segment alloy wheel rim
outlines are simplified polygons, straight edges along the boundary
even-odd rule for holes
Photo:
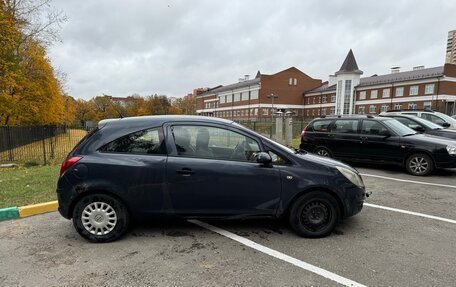
[[[421,174],[424,173],[428,170],[429,164],[425,158],[421,157],[415,157],[411,159],[410,162],[409,166],[412,171],[417,174]]]
[[[329,157],[329,153],[325,150],[323,149],[319,149],[317,152],[318,155],[325,157]]]
[[[81,217],[82,223],[85,229],[90,233],[94,235],[105,235],[111,232],[115,228],[117,221],[117,215],[113,207],[108,204],[104,202],[93,202],[86,206],[82,212]]]

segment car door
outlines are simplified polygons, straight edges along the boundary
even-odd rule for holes
[[[357,119],[338,119],[331,124],[330,128],[330,132],[328,135],[327,144],[329,148],[333,155],[337,158],[349,158],[356,157],[358,153],[359,145],[358,122],[360,121]]]
[[[117,189],[120,195],[129,202],[129,206],[137,213],[150,214],[158,214],[164,212],[163,195],[163,189],[165,182],[165,176],[167,155],[162,128],[160,127],[155,127],[134,132],[116,139],[104,145],[96,155],[98,157],[93,159],[93,166],[97,168],[90,170],[92,178],[96,178],[102,190],[104,185],[109,184],[106,189]]]
[[[167,185],[166,200],[168,204],[168,212],[181,215],[207,215],[212,216],[241,215],[273,215],[278,206],[281,189],[280,171],[276,167],[262,165],[256,162],[255,156],[262,148],[259,139],[233,127],[217,125],[207,125],[199,123],[171,125],[166,126],[168,146],[171,149],[167,164]],[[182,152],[182,146],[190,152]]]
[[[363,119],[360,128],[360,142],[359,157],[364,160],[375,161],[397,161],[397,157],[401,157],[401,153],[399,137],[395,135],[385,126],[380,121],[367,119]]]

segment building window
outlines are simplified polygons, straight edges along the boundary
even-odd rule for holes
[[[389,106],[385,104],[381,106],[381,112],[387,112],[389,107]]]
[[[343,114],[349,114],[350,110],[350,105],[351,87],[351,80],[346,80],[345,83],[344,101],[343,112]]]
[[[307,104],[310,104],[311,100],[311,98],[308,98]]]
[[[263,115],[267,116],[268,114],[268,109],[267,108],[263,108]]]
[[[432,102],[424,102],[423,107],[425,109],[432,109]]]
[[[219,98],[219,102],[222,104],[225,103],[225,96],[220,96]]]
[[[363,106],[359,106],[358,109],[358,114],[365,114],[365,107]]]
[[[376,105],[370,105],[369,109],[369,113],[376,113]]]
[[[293,83],[296,87],[297,83],[297,78],[294,78],[293,81]]]
[[[394,109],[395,110],[401,110],[401,106],[403,105],[400,104],[395,104]]]
[[[312,116],[315,116],[315,112],[313,108],[312,111]]]
[[[241,95],[241,101],[248,101],[249,97],[249,92],[242,92]]]
[[[376,99],[377,98],[377,94],[378,94],[377,90],[373,90],[372,89],[370,98],[372,99]]]
[[[322,97],[322,103],[327,103],[327,96],[325,95],[323,96]]]
[[[336,95],[331,95],[331,103],[335,103],[336,101]]]
[[[433,94],[434,92],[434,90],[435,84],[427,84],[425,87],[425,94]]]
[[[227,95],[226,98],[226,103],[231,103],[232,101],[232,95]]]
[[[383,89],[382,96],[383,98],[387,98],[390,97],[390,89]]]
[[[240,93],[235,93],[234,96],[234,100],[232,101],[236,102],[240,101]]]
[[[411,96],[418,95],[418,91],[419,87],[418,85],[415,85],[410,87],[409,95]]]
[[[293,83],[293,78],[289,78],[289,85],[291,86]]]
[[[365,100],[366,98],[366,91],[361,91],[359,95],[359,99],[361,100]]]
[[[309,112],[311,111],[307,110],[306,113],[307,116],[309,116]]]
[[[330,110],[330,115],[334,115],[335,113],[335,107],[331,107]]]
[[[326,115],[326,108],[322,108],[321,113],[321,115]]]
[[[408,105],[408,109],[416,109],[417,108],[417,104],[413,103],[409,103]]]
[[[312,103],[315,104],[315,97],[312,98]]]
[[[403,96],[404,88],[402,87],[397,87],[396,90],[395,96],[397,97],[401,97]]]
[[[258,90],[254,90],[250,91],[250,99],[253,100],[258,99]]]

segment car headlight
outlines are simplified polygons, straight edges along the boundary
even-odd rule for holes
[[[364,183],[360,175],[356,173],[351,170],[341,166],[336,166],[336,167],[342,175],[343,175],[351,182],[357,186],[364,189],[365,187]]]
[[[456,146],[450,145],[446,146],[446,147],[448,154],[452,155],[456,155]]]

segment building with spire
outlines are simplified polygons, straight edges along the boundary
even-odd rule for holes
[[[324,82],[321,86],[303,93],[306,105],[305,110],[305,117],[312,117],[326,115],[377,114],[388,110],[409,109],[422,109],[427,108],[443,112],[452,115],[456,113],[456,65],[447,63],[443,66],[427,68],[418,65],[411,70],[401,72],[399,67],[392,68],[390,74],[369,76],[361,78],[363,72],[359,69],[352,50],[350,50],[341,67],[334,75],[330,75],[328,81]]]

